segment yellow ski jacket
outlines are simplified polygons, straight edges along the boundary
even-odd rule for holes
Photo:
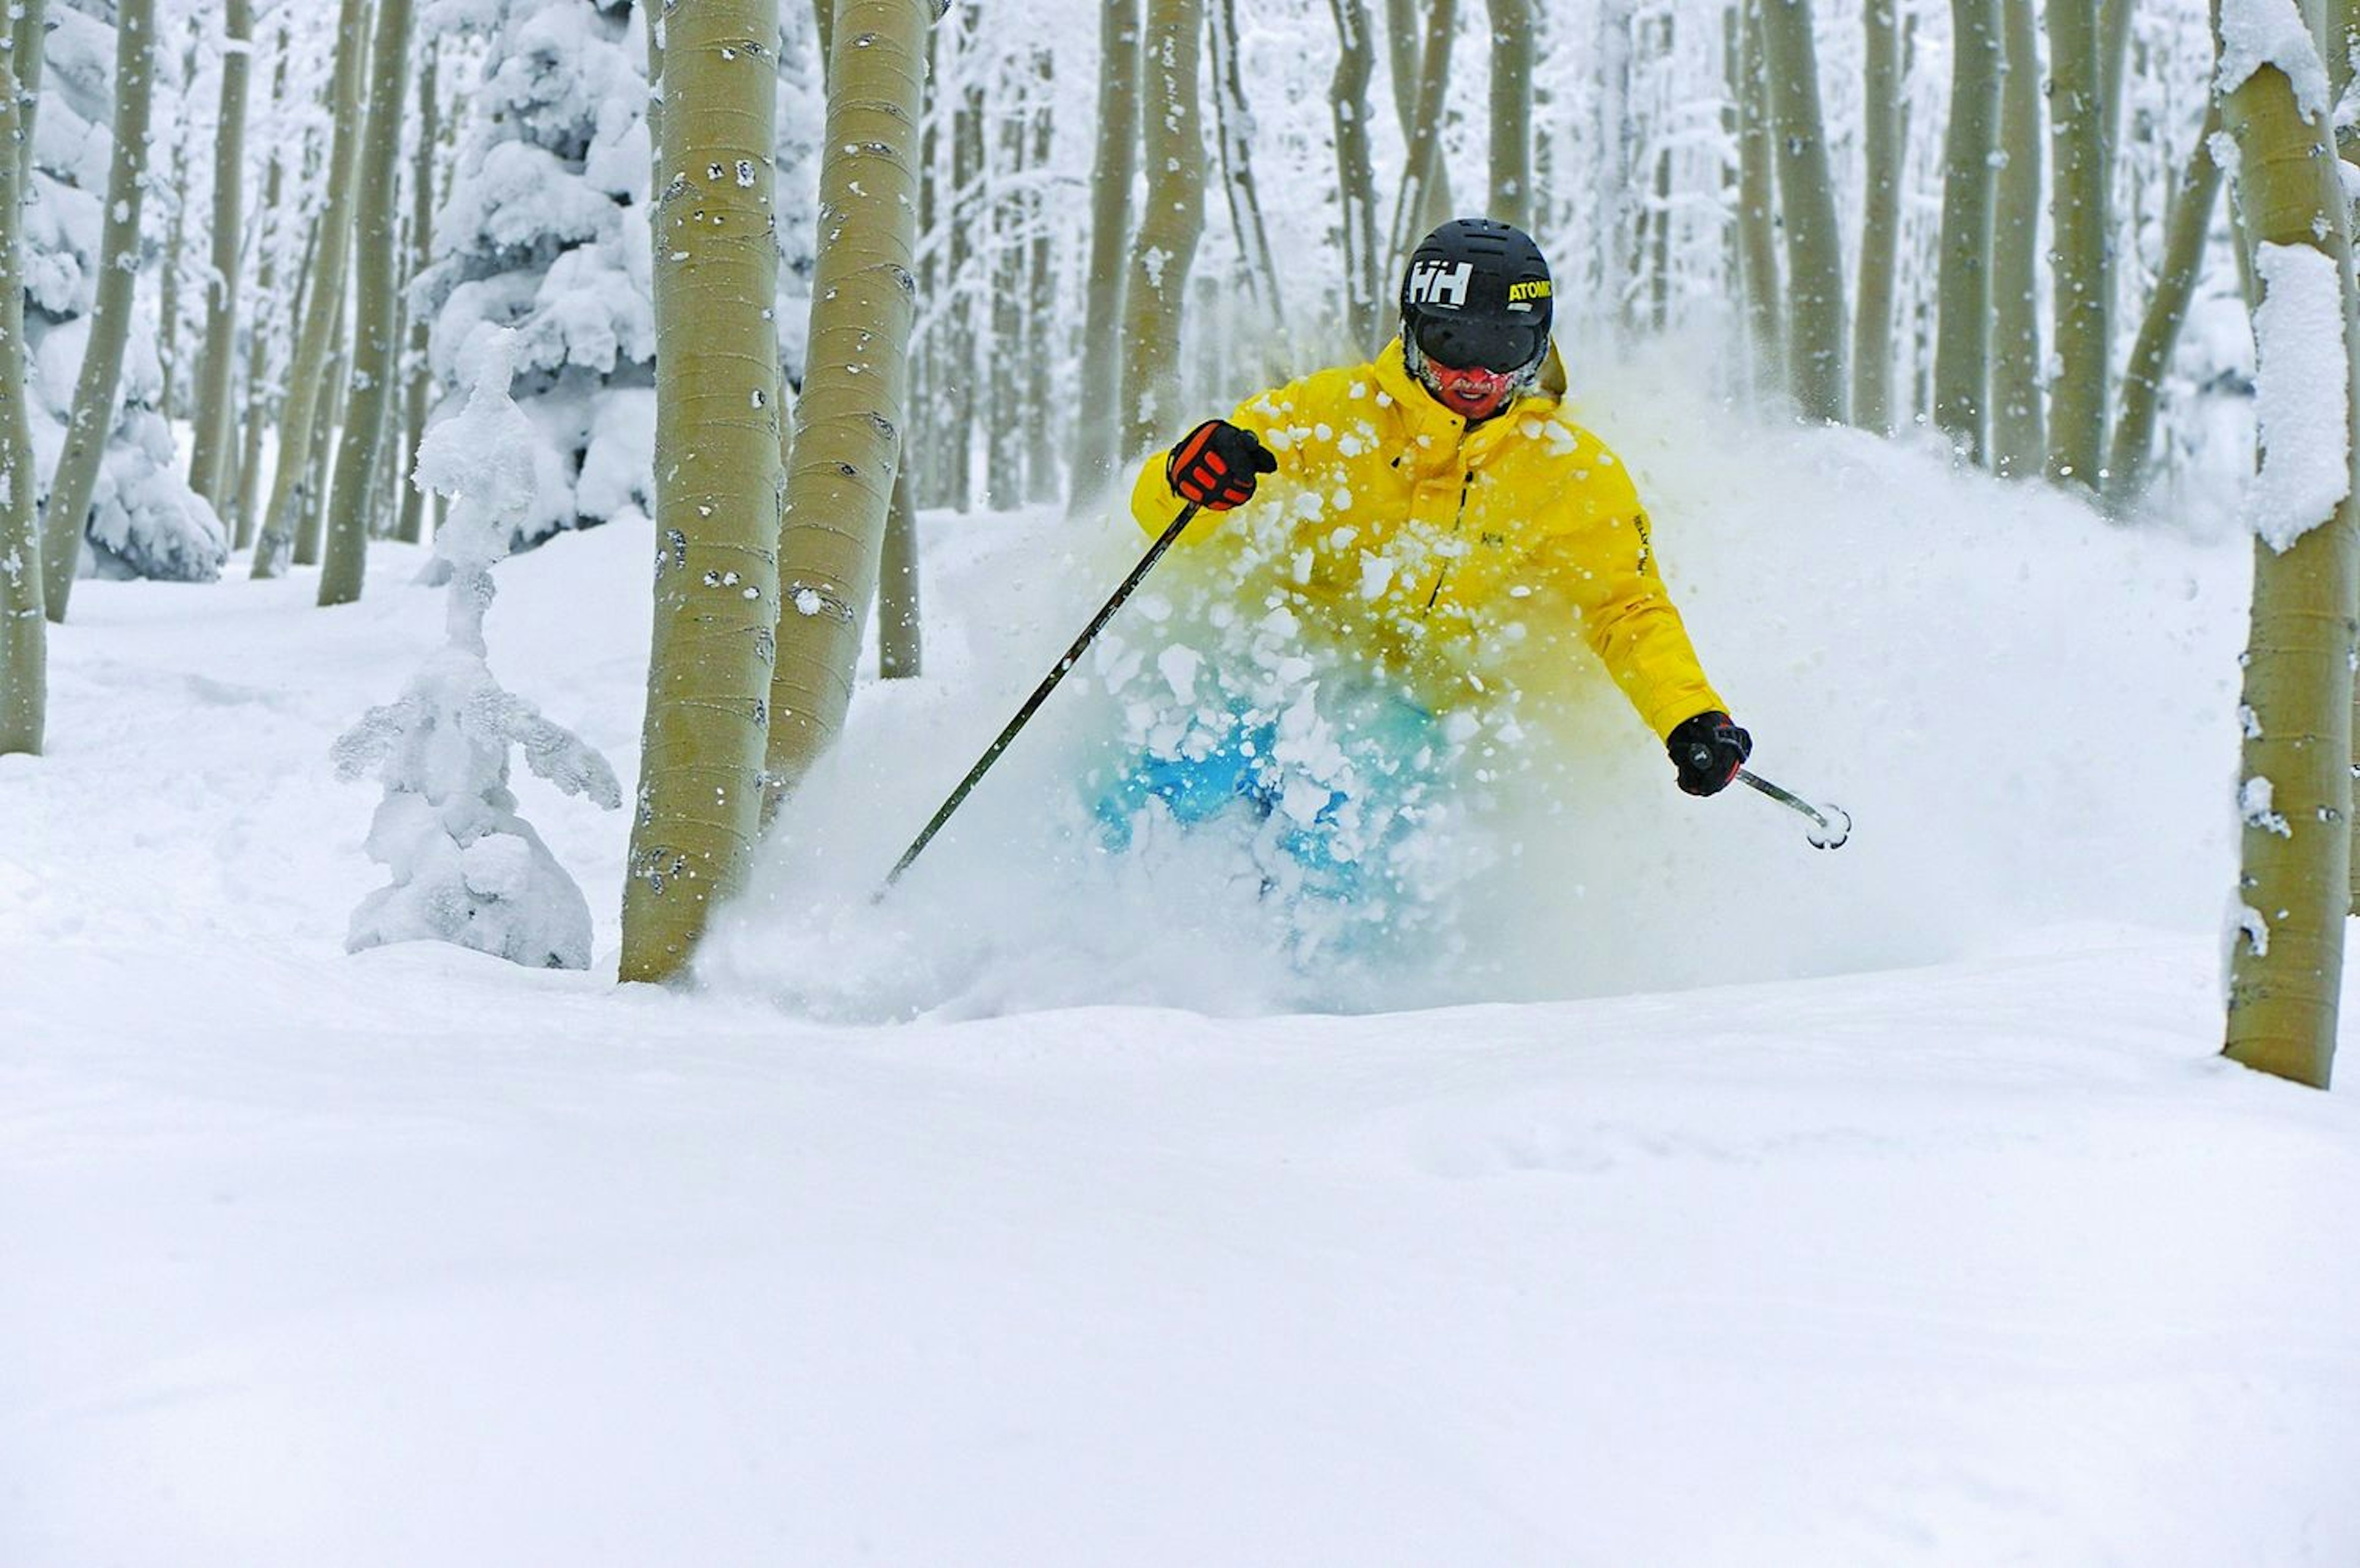
[[[1437,712],[1510,665],[1546,656],[1563,629],[1577,628],[1658,738],[1693,714],[1727,706],[1708,682],[1656,567],[1648,520],[1628,473],[1612,452],[1562,412],[1563,371],[1553,352],[1542,389],[1472,429],[1426,392],[1406,369],[1398,338],[1372,364],[1326,370],[1245,401],[1230,419],[1254,431],[1280,462],[1251,504],[1221,520],[1207,512],[1187,529],[1188,541],[1214,536],[1251,558],[1306,629],[1398,679]],[[1132,513],[1148,533],[1160,535],[1182,505],[1165,480],[1164,452],[1147,461],[1133,489]]]

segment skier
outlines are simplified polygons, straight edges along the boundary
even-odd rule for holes
[[[1229,548],[1187,551],[1250,615],[1282,609],[1281,629],[1323,681],[1363,695],[1333,707],[1343,729],[1382,732],[1384,761],[1349,779],[1289,766],[1283,703],[1262,692],[1209,726],[1199,713],[1177,740],[1167,730],[1099,807],[1118,843],[1150,800],[1185,824],[1243,806],[1274,824],[1276,845],[1311,872],[1311,890],[1346,898],[1361,893],[1360,868],[1416,817],[1456,714],[1483,708],[1535,665],[1563,664],[1562,633],[1577,628],[1669,755],[1682,791],[1710,797],[1732,783],[1752,746],[1706,678],[1657,570],[1648,518],[1623,464],[1562,409],[1565,373],[1551,341],[1553,279],[1535,241],[1506,223],[1467,217],[1443,224],[1416,247],[1400,289],[1401,333],[1371,363],[1328,369],[1248,399],[1227,419],[1207,419],[1142,468],[1131,506],[1142,527],[1160,535],[1184,501],[1217,515],[1264,499],[1226,528],[1203,516],[1183,538]],[[1354,824],[1360,788],[1381,777],[1402,809]]]

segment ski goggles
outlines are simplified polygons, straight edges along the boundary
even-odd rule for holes
[[[1486,370],[1502,375],[1512,375],[1536,364],[1545,351],[1548,334],[1538,321],[1509,321],[1439,314],[1423,316],[1415,325],[1415,343],[1421,354],[1433,365],[1454,369]]]

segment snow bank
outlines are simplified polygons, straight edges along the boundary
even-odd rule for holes
[[[1060,697],[882,910],[867,890],[1143,544],[1127,524],[928,516],[929,679],[863,689],[834,780],[799,802],[720,996],[613,987],[624,824],[525,773],[515,792],[588,893],[598,966],[551,973],[430,942],[344,955],[347,915],[377,875],[321,750],[389,680],[450,643],[448,594],[395,590],[322,615],[301,577],[180,592],[95,582],[52,653],[49,754],[0,759],[0,1562],[271,1565],[497,1562],[1093,1564],[2043,1563],[2344,1568],[2360,1558],[2360,1220],[2356,1106],[2222,1062],[2214,917],[2230,886],[2246,535],[2121,530],[2039,489],[1951,474],[1941,452],[1749,424],[1657,367],[1596,365],[1589,413],[1638,469],[1681,600],[1770,777],[1837,795],[1862,821],[1846,851],[1810,852],[1793,816],[1748,795],[1692,802],[1612,702],[1584,718],[1497,913],[1499,975],[1401,973],[1407,1004],[1476,993],[1484,1005],[1354,1018],[1265,1012],[1306,989],[1206,855],[1131,880],[1054,822],[1120,714],[1086,686]],[[629,519],[500,566],[500,657],[614,757],[637,744],[650,626],[650,525]],[[860,1012],[1005,1013],[967,1023],[835,1029],[772,1004]],[[1209,682],[1127,618],[1128,645],[1163,684]],[[379,542],[371,581],[403,582],[425,552]],[[1517,1007],[1515,992],[1625,994]]]

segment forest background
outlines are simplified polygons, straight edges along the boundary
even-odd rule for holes
[[[337,8],[23,4],[8,35],[17,121],[23,331],[0,331],[24,392],[0,427],[9,533],[6,746],[38,748],[42,618],[63,621],[82,572],[206,580],[241,550],[257,579],[317,563],[323,607],[361,595],[371,539],[429,536],[419,458],[473,393],[515,401],[513,501],[496,507],[508,549],[653,512],[667,538],[621,974],[669,978],[693,953],[714,898],[743,885],[756,829],[840,731],[873,604],[883,675],[918,668],[915,510],[1103,503],[1118,470],[1199,410],[1381,341],[1402,259],[1432,223],[1467,206],[1534,228],[1557,257],[1560,341],[1585,367],[1653,339],[1697,343],[1730,398],[1880,433],[1931,432],[1965,463],[2073,490],[2120,518],[2166,508],[2229,452],[2267,452],[2253,523],[2285,571],[2258,570],[2246,714],[2245,961],[2232,985],[2232,1051],[2323,1083],[2348,862],[2352,691],[2333,649],[2289,630],[2330,601],[2352,608],[2350,166],[2338,159],[2360,31],[2348,6],[2244,0],[2203,17],[2185,5],[1363,5],[1109,4],[1010,26],[986,7],[695,1],[649,12],[617,0],[343,0]],[[778,347],[742,391],[770,443],[723,437],[747,333]],[[765,487],[782,496],[776,535],[761,521],[697,526]],[[2255,380],[2241,325],[2276,319],[2280,373]],[[715,616],[686,571],[693,551],[706,587],[740,585],[756,618]],[[776,249],[737,254],[722,229],[758,222]],[[2218,200],[2227,166],[2250,169],[2233,207]],[[491,353],[510,366],[506,388],[478,388]],[[776,65],[758,93],[732,65]]]

